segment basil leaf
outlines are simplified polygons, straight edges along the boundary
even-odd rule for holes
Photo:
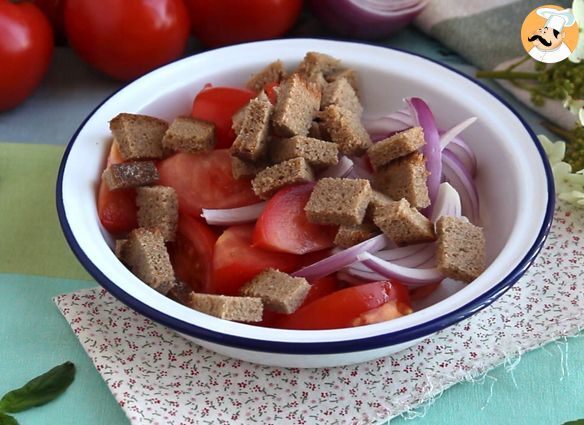
[[[75,372],[75,365],[70,362],[66,362],[33,379],[20,388],[9,392],[0,400],[0,411],[14,413],[26,410],[50,402],[64,392],[74,380]],[[5,425],[1,421],[0,425]]]
[[[18,425],[18,424],[17,420],[13,417],[4,413],[0,412],[0,425]]]

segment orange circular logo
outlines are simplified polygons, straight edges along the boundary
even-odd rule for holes
[[[546,63],[555,63],[565,59],[573,52],[577,45],[579,34],[579,28],[571,9],[566,9],[556,5],[544,5],[535,9],[528,14],[523,23],[521,30],[521,41],[526,52],[536,60]]]

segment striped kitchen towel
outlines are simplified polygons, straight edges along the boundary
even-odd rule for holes
[[[503,69],[526,55],[521,44],[520,34],[523,21],[528,14],[536,8],[550,3],[567,8],[571,6],[571,0],[538,1],[534,0],[432,0],[416,20],[416,26],[429,35],[435,38],[477,67],[484,70]],[[576,118],[562,106],[561,102],[546,100],[544,107],[538,108],[531,103],[529,94],[508,83],[502,82],[502,85],[528,106],[564,128],[573,128]],[[527,68],[532,67],[534,61],[530,59],[523,67]]]

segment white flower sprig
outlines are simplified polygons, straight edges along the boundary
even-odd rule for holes
[[[584,207],[584,169],[574,173],[570,164],[562,161],[564,158],[566,144],[562,141],[552,142],[549,138],[544,135],[539,135],[538,137],[545,151],[551,166],[554,178],[555,187],[558,198],[580,207]]]

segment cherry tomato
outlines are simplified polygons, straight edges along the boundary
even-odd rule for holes
[[[185,0],[190,12],[192,30],[193,34],[201,40],[203,44],[213,47],[242,42],[280,37],[292,27],[300,13],[302,6],[302,0],[247,0],[243,3],[239,0]]]
[[[251,246],[251,239],[253,231],[253,225],[238,225],[227,228],[216,242],[213,263],[213,289],[209,292],[227,295],[238,295],[240,287],[266,268],[274,268],[284,272],[290,272],[296,269],[300,258],[295,255],[262,250]]]
[[[184,214],[179,216],[176,239],[170,250],[170,256],[177,279],[186,283],[196,292],[208,292],[211,288],[212,266],[213,252],[217,237],[213,231],[207,225],[196,219]]]
[[[101,223],[105,229],[114,234],[121,234],[130,231],[138,226],[137,219],[136,193],[135,189],[122,189],[111,191],[102,179],[98,192],[98,214]],[[123,159],[119,150],[118,144],[114,142],[111,147],[106,166],[123,162]]]
[[[216,150],[211,152],[198,154],[178,153],[162,161],[158,165],[160,176],[160,184],[173,187],[177,192],[180,211],[195,216],[199,216],[202,208],[218,209],[239,207],[256,203],[260,201],[251,189],[251,179],[234,179],[232,173],[231,158],[227,150]]]
[[[7,0],[0,0],[0,111],[11,109],[25,100],[35,89],[39,85],[49,66],[53,50],[53,34],[49,22],[42,12],[34,5],[26,2],[17,3]]]
[[[274,326],[279,328],[292,329],[317,330],[343,328],[373,323],[394,318],[411,312],[407,289],[400,284],[387,281],[370,283],[341,289],[323,297],[319,298],[277,321]]]
[[[298,254],[303,254],[332,247],[338,226],[327,226],[310,223],[305,214],[304,208],[309,199],[314,187],[314,183],[300,185],[292,186],[280,190],[269,200],[264,210],[257,221],[253,237],[253,244],[257,247],[270,250]]]
[[[215,124],[217,141],[215,147],[218,149],[229,148],[232,144],[236,137],[232,127],[232,116],[249,102],[255,96],[254,92],[244,89],[225,87],[206,87],[196,95],[193,102],[192,113],[193,117],[205,120]]]
[[[54,32],[57,44],[65,44],[65,31],[64,14],[65,0],[31,0],[37,7],[41,9],[50,22]]]
[[[277,93],[276,89],[279,85],[279,83],[277,82],[272,82],[265,85],[264,90],[270,101],[274,106],[277,102]]]
[[[86,61],[99,70],[116,79],[123,80],[134,79],[155,68],[178,58],[185,48],[189,32],[188,12],[182,0],[76,0],[65,2],[65,25],[68,40],[75,51]]]

